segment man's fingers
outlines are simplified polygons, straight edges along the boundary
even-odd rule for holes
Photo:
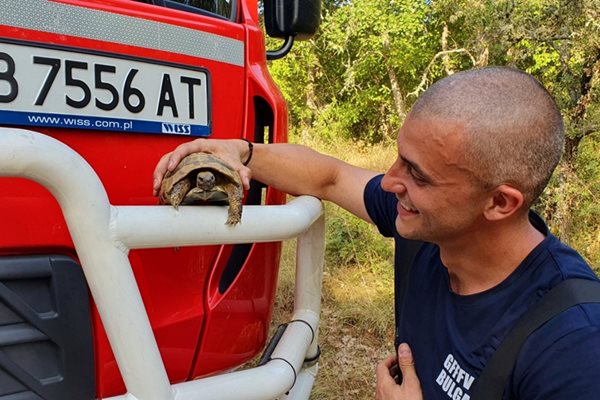
[[[423,397],[419,380],[416,373],[414,361],[409,347],[405,342],[399,346],[397,355],[392,355],[381,362],[377,365],[376,374],[377,379],[376,386],[376,399],[379,400],[423,400]]]
[[[398,348],[398,364],[403,371],[404,371],[403,365],[404,366],[409,367],[413,367],[413,371],[414,369],[414,362],[410,348],[407,343],[401,343]]]
[[[197,139],[192,141],[181,144],[175,148],[170,157],[167,167],[169,171],[173,171],[182,159],[186,157],[187,155],[198,152],[212,153],[211,148],[210,150],[211,145],[208,140],[204,139]]]
[[[196,139],[190,142],[184,143],[178,146],[171,152],[164,155],[160,160],[155,168],[153,176],[153,195],[157,196],[159,192],[162,180],[167,171],[173,171],[177,166],[181,160],[190,154],[198,152],[203,152],[212,154],[220,158],[237,171],[243,184],[244,189],[248,190],[250,186],[251,175],[251,170],[240,162],[240,151],[239,146],[243,146],[244,151],[247,145],[244,141],[236,148],[235,141],[229,141],[225,142],[217,140]]]
[[[376,368],[376,373],[377,375],[381,374],[390,375],[390,368],[394,365],[396,364],[396,356],[394,355],[390,355],[385,359],[378,363],[377,367]]]
[[[167,153],[160,159],[155,168],[153,175],[153,196],[157,196],[159,191],[162,179],[167,171],[170,158],[173,153]]]
[[[400,375],[400,370],[397,364],[395,363],[389,370],[390,375],[394,380],[395,382],[399,384],[400,383],[400,379],[401,373]]]
[[[396,383],[394,379],[390,374],[390,368],[396,364],[396,357],[393,355],[387,358],[379,363],[376,368],[376,400],[382,400],[389,399],[391,394],[395,389]]]
[[[193,141],[184,143],[178,146],[171,152],[164,155],[159,161],[153,173],[153,195],[157,197],[162,180],[167,171],[173,171],[182,159],[186,156],[192,153],[202,151],[211,152],[205,149],[207,140],[203,139],[197,139]]]
[[[398,349],[398,365],[402,373],[403,380],[403,385],[416,385],[420,388],[420,383],[416,373],[414,361],[410,347],[405,343],[401,343]]]

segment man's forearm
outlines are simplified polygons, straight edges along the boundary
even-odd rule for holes
[[[257,180],[293,195],[299,195],[303,194],[312,195],[321,199],[331,201],[370,223],[370,219],[364,205],[363,194],[365,186],[370,179],[377,173],[353,166],[335,158],[322,154],[304,146],[289,144],[271,144],[267,145],[257,144],[251,161],[248,165],[252,172],[252,176]]]
[[[363,193],[366,183],[377,173],[356,167],[334,158],[317,152],[304,146],[291,144],[254,144],[252,158],[246,167],[242,163],[248,161],[250,154],[250,148],[247,142],[240,140],[216,140],[198,139],[180,145],[172,152],[165,154],[158,163],[155,169],[153,179],[153,193],[157,196],[164,174],[175,169],[181,159],[194,152],[207,152],[219,157],[232,166],[238,173],[247,190],[250,176],[259,181],[293,195],[310,195],[335,203],[365,220],[370,221],[364,205]]]
[[[332,200],[328,194],[330,188],[334,186],[339,169],[346,167],[343,162],[334,158],[324,155],[304,146],[291,144],[255,144],[251,161],[248,166],[252,171],[253,178],[268,185],[293,195],[308,194],[327,200]]]

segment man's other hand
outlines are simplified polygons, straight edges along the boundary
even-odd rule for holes
[[[376,374],[377,381],[376,388],[376,400],[423,400],[423,397],[418,377],[416,373],[414,361],[410,348],[407,343],[402,343],[398,348],[398,355],[391,355],[377,365]],[[401,380],[402,384],[398,384]]]

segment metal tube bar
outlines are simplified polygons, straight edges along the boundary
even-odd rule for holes
[[[250,370],[239,371],[176,384],[173,385],[174,399],[179,400],[197,400],[201,399],[220,400],[258,400],[275,399],[288,388],[292,385],[294,378],[294,373],[288,364],[281,360],[274,360],[264,365]],[[127,394],[108,398],[104,400],[130,400]]]
[[[106,192],[100,180],[88,163],[69,147],[54,139],[38,133],[20,129],[0,128],[0,176],[8,176],[28,178],[41,184],[48,189],[60,205],[90,289],[127,388],[132,395],[142,400],[164,400],[172,398],[171,388],[126,252],[115,246],[109,230],[110,206]],[[139,365],[145,366],[139,371]]]
[[[225,225],[227,206],[181,206],[176,210],[170,206],[113,206],[111,228],[117,240],[121,241],[127,248],[132,249],[208,244],[226,244],[277,241],[293,238],[305,231],[322,213],[321,202],[313,197],[304,196],[293,199],[289,204],[278,206],[245,206],[241,223],[234,227]]]
[[[318,353],[318,328],[321,305],[321,298],[325,243],[325,219],[323,214],[319,219],[310,227],[312,228],[299,236],[297,242],[296,260],[295,305],[295,313],[299,313],[305,311],[313,314],[316,321],[314,327],[314,339],[306,355],[306,358],[314,358]]]
[[[286,362],[281,360],[273,360],[264,365],[250,370],[238,371],[174,385],[175,400],[196,400],[200,399],[229,400],[260,400],[275,399],[291,387],[294,381],[294,372]]]
[[[304,400],[309,399],[318,371],[318,365],[316,364],[311,367],[303,369],[298,375],[297,378],[296,383],[289,393],[281,397],[280,400]]]
[[[144,206],[111,206],[102,183],[87,162],[71,149],[57,140],[35,132],[19,129],[0,128],[0,176],[12,176],[28,178],[45,186],[57,200],[60,205],[92,293],[128,391],[126,395],[110,398],[126,400],[146,400],[239,399],[242,392],[245,399],[269,399],[285,394],[296,381],[292,392],[297,399],[308,398],[317,370],[317,365],[303,368],[304,359],[317,355],[317,338],[319,322],[324,245],[324,220],[320,201],[310,197],[300,197],[283,206],[246,206],[242,223],[235,227],[225,226],[226,210],[222,207],[182,207],[178,210],[168,207]],[[297,264],[293,319],[272,354],[272,360],[263,366],[174,385],[170,385],[127,255],[129,249],[171,246],[274,241],[298,236]]]
[[[299,239],[297,249],[299,255],[304,254],[305,260],[297,262],[298,270],[296,276],[295,312],[290,323],[273,352],[271,361],[263,366],[250,369],[196,380],[173,385],[174,400],[193,400],[201,398],[215,400],[238,400],[242,392],[244,400],[263,400],[272,399],[283,395],[289,391],[289,399],[308,399],[315,380],[317,364],[305,369],[302,365],[312,347],[316,348],[317,333],[319,324],[319,318],[321,291],[321,273],[323,265],[324,247],[324,219],[321,215]],[[125,400],[125,396],[117,396],[107,400]]]

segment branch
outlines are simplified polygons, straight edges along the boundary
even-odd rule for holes
[[[587,136],[600,131],[600,124],[595,124],[597,125],[591,125],[586,127],[583,131],[583,136]]]
[[[448,51],[448,39],[449,31],[446,22],[444,22],[441,40],[442,50],[444,51]],[[447,53],[443,57],[443,62],[446,72],[447,75],[450,75],[454,73],[450,63],[450,59]]]
[[[421,81],[414,91],[407,94],[407,96],[413,96],[417,97],[424,89],[428,81],[427,77],[431,69],[435,62],[438,58],[449,54],[456,53],[463,53],[468,55],[474,66],[476,63],[476,61],[469,51],[463,48],[460,49],[446,50],[438,52],[439,53],[435,54],[423,73]]]

